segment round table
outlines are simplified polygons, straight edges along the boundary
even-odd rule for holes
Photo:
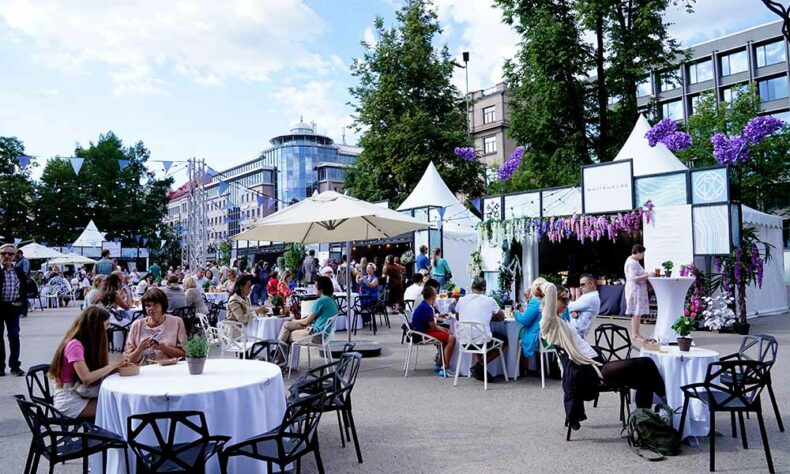
[[[164,367],[156,365],[141,367],[139,376],[129,377],[111,376],[103,381],[99,395],[96,419],[97,425],[127,438],[127,419],[129,415],[163,411],[196,410],[204,412],[210,434],[231,436],[230,444],[239,442],[279,426],[286,409],[285,389],[281,372],[276,365],[260,361],[221,359],[208,359],[202,375],[189,375],[186,362]],[[230,461],[228,472],[265,472],[266,464],[240,457]],[[124,461],[117,449],[108,453],[107,472],[124,473]],[[218,461],[216,456],[211,458],[206,467],[206,473],[219,473]],[[94,472],[101,472],[101,456],[93,456],[92,460]],[[130,449],[129,454],[131,472],[135,472],[135,458]]]
[[[679,409],[674,417],[674,425],[678,429],[684,400],[684,396],[680,386],[694,383],[704,382],[707,371],[708,365],[719,360],[719,352],[707,349],[692,347],[689,352],[681,352],[677,346],[662,346],[660,352],[641,349],[640,356],[649,357],[654,360],[664,380],[668,405],[674,409]],[[691,399],[682,437],[708,435],[710,424],[708,408],[699,400]]]
[[[514,380],[516,376],[516,371],[519,354],[519,334],[522,327],[514,318],[507,318],[502,321],[490,321],[490,327],[493,332],[500,333],[506,335],[504,351],[506,369],[510,380]],[[492,361],[489,360],[487,366],[489,373],[495,377],[503,375],[501,364],[498,357]],[[464,376],[468,375],[472,360],[471,354],[465,353],[461,362],[459,375]],[[460,345],[456,344],[454,350],[452,359],[449,364],[450,370],[454,371],[457,363],[457,358],[460,354]],[[455,335],[455,318],[449,317],[445,321],[450,323],[450,330]]]
[[[442,298],[437,298],[435,304],[439,311],[439,314],[447,314],[450,312],[450,308],[451,304],[455,301],[452,297]]]
[[[227,303],[229,296],[227,292],[222,292],[214,293],[206,292],[204,294],[209,302],[217,304],[220,303]]]
[[[291,320],[291,317],[263,316],[252,318],[246,325],[246,333],[248,337],[254,337],[260,339],[278,339],[280,331],[285,322]]]
[[[341,310],[346,309],[350,316],[348,319],[345,315],[339,314],[336,319],[335,326],[335,331],[340,331],[349,330],[348,320],[353,320],[355,313],[353,303],[360,293],[352,292],[351,295],[351,299],[352,303],[349,309],[346,300],[347,293],[343,292],[339,292],[335,295],[340,297],[339,301],[342,306]],[[357,316],[357,329],[362,328],[363,322],[360,316]]]
[[[651,276],[648,280],[653,288],[657,302],[657,316],[654,333],[653,337],[663,342],[675,342],[678,336],[671,327],[675,320],[683,314],[686,296],[689,289],[694,280],[694,277],[655,277]]]

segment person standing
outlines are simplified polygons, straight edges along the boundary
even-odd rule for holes
[[[154,281],[159,281],[161,278],[161,267],[155,262],[153,262],[153,263],[149,268],[148,270],[152,277],[153,277]]]
[[[434,251],[431,273],[432,278],[436,280],[440,283],[440,292],[445,290],[447,281],[452,280],[452,273],[448,264],[444,258],[442,258],[442,253],[441,249],[437,247]]]
[[[104,249],[101,254],[102,258],[95,264],[94,269],[94,275],[110,275],[116,269],[112,259],[109,258],[110,254],[110,249]]]
[[[27,277],[29,278],[30,272],[30,263],[28,259],[24,257],[24,253],[20,248],[16,253],[16,261],[15,266],[22,269]]]
[[[14,259],[17,250],[13,244],[6,244],[0,247],[0,255],[2,259],[2,271],[0,271],[0,376],[5,376],[6,353],[3,332],[7,329],[9,350],[8,364],[11,374],[17,376],[24,376],[26,372],[21,369],[20,356],[19,322],[21,315],[25,312],[27,304],[27,276],[23,270],[14,266]]]
[[[632,336],[634,340],[643,341],[646,339],[640,334],[641,317],[648,314],[649,310],[649,300],[647,288],[648,275],[642,266],[638,261],[643,259],[646,251],[645,247],[639,243],[633,246],[631,255],[626,260],[624,267],[624,272],[626,280],[625,288],[626,308],[626,315],[632,317]]]
[[[307,284],[312,284],[315,280],[315,275],[317,271],[315,260],[315,250],[310,250],[304,260],[302,266],[302,271],[304,276],[303,281]]]
[[[426,245],[422,245],[419,249],[419,254],[416,259],[416,272],[420,273],[423,269],[430,273],[430,260],[427,255],[428,251],[428,247]]]
[[[383,271],[383,275],[387,277],[389,284],[388,283],[387,304],[390,306],[394,307],[396,312],[402,307],[404,290],[403,283],[403,273],[405,272],[405,268],[401,265],[395,262],[395,258],[394,255],[388,255],[385,259],[385,263]]]

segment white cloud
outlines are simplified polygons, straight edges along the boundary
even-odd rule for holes
[[[374,31],[372,27],[368,26],[365,29],[363,33],[363,39],[365,43],[371,47],[375,47],[377,43],[377,39],[375,35]]]
[[[347,142],[351,144],[355,141],[351,137],[352,132],[350,128],[352,121],[349,111],[349,106],[342,102],[342,98],[347,96],[340,85],[332,81],[322,81],[312,80],[303,85],[280,88],[275,94],[275,98],[285,108],[285,113],[281,113],[284,123],[293,124],[301,118],[306,122],[315,122],[320,133],[331,137],[339,142],[343,126],[346,130]]]
[[[685,46],[691,46],[698,43],[779,19],[765,7],[761,0],[698,0],[693,4],[694,14],[688,14],[683,6],[677,6],[668,8],[665,20],[672,24],[669,28],[670,33]]]
[[[228,0],[220,2],[212,0],[174,1],[141,0],[132,2],[93,0],[78,2],[63,2],[56,0],[0,0],[0,36],[25,37],[35,45],[35,59],[48,66],[73,72],[80,72],[97,64],[107,65],[117,93],[166,91],[175,76],[184,76],[202,85],[218,85],[231,78],[247,81],[268,81],[275,72],[308,69],[314,74],[326,74],[343,62],[335,58],[325,58],[310,50],[311,43],[326,30],[324,21],[301,0]]]

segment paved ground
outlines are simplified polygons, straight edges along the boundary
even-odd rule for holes
[[[508,383],[493,383],[485,393],[481,382],[463,378],[455,388],[451,379],[442,380],[433,373],[431,359],[424,354],[416,374],[405,379],[401,370],[405,352],[400,343],[400,331],[394,328],[383,330],[374,338],[383,344],[383,356],[364,360],[353,398],[355,416],[362,445],[364,464],[357,464],[352,447],[342,449],[334,416],[327,417],[320,426],[322,454],[327,473],[500,472],[506,473],[583,471],[588,472],[708,472],[708,444],[704,439],[700,448],[685,447],[681,456],[650,464],[632,452],[620,435],[617,396],[604,393],[597,409],[588,406],[588,419],[569,443],[564,440],[563,412],[559,382],[552,380],[546,390],[541,390],[539,377],[532,376]],[[22,473],[30,437],[15,403],[9,399],[12,394],[25,392],[23,378],[0,377],[0,473]],[[34,313],[22,323],[23,362],[26,366],[47,362],[76,310],[62,309]],[[790,425],[790,370],[790,314],[752,320],[752,332],[774,334],[780,341],[779,361],[773,372],[775,390],[786,421]],[[751,448],[744,452],[739,441],[722,434],[717,441],[717,466],[719,472],[767,472],[756,420],[752,417],[746,424]],[[790,434],[779,432],[771,409],[767,407],[766,422],[777,472],[790,472]],[[736,350],[740,339],[737,335],[695,333],[696,344],[727,354]],[[716,421],[722,433],[729,433],[729,417],[721,414]],[[80,472],[80,464],[70,463],[55,472]],[[304,472],[314,472],[314,465],[307,461]]]

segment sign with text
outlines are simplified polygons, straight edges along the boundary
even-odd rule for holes
[[[632,183],[632,160],[623,160],[600,165],[586,166],[582,170],[583,213],[588,214],[593,214],[623,211],[628,211],[634,208]]]

